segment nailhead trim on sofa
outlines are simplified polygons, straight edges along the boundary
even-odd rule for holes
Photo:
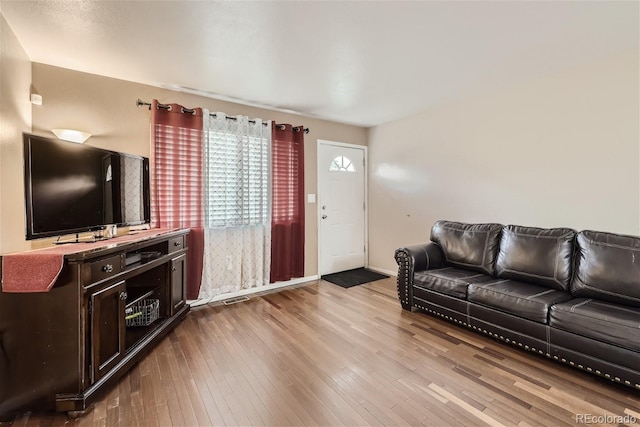
[[[597,369],[592,369],[592,368],[581,364],[577,364],[573,361],[546,353],[544,351],[531,347],[520,342],[515,341],[498,334],[474,326],[470,326],[467,322],[462,322],[449,316],[417,304],[412,305],[431,314],[462,325],[479,332],[481,332],[490,336],[526,350],[546,356],[546,357],[569,365],[585,371],[589,372],[619,383],[622,383],[628,386],[632,385],[630,381],[621,379],[620,377],[610,375],[609,373],[604,373]],[[640,384],[633,384],[635,388],[640,390]],[[398,288],[400,284],[398,280]]]

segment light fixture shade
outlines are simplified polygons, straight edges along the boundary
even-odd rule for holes
[[[59,139],[72,142],[79,143],[84,143],[92,134],[88,133],[75,130],[67,129],[52,129],[52,131],[56,136]]]

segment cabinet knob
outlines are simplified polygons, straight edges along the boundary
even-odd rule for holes
[[[122,299],[123,301],[127,300],[128,296],[127,292],[126,291],[122,291],[119,296],[121,301]]]
[[[113,272],[113,265],[109,264],[107,264],[102,267],[102,271],[105,272],[109,273]]]
[[[171,271],[173,272],[177,271],[177,267],[173,266],[172,268],[171,266]]]
[[[181,242],[177,241],[175,243],[174,241],[174,245],[175,247],[179,247],[181,246]]]

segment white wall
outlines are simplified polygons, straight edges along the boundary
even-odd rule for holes
[[[0,13],[0,253],[27,249],[29,247],[25,241],[25,218],[23,175],[22,132],[31,132],[32,113],[30,101],[31,69],[31,64],[22,47],[2,15]]]
[[[545,227],[564,226],[640,235],[640,164],[639,51],[634,51],[595,63],[591,63],[519,85],[464,99],[442,108],[374,127],[369,132],[369,266],[394,271],[393,252],[398,247],[428,241],[430,227],[438,218],[471,222],[494,222]]]

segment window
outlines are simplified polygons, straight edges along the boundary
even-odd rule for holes
[[[205,198],[206,226],[212,228],[233,227],[264,224],[269,223],[269,143],[266,138],[253,137],[246,135],[242,136],[210,130],[204,134],[207,141],[205,145]]]
[[[355,172],[355,168],[351,160],[346,157],[342,156],[337,156],[331,163],[329,167],[330,172],[331,171],[354,172]]]

